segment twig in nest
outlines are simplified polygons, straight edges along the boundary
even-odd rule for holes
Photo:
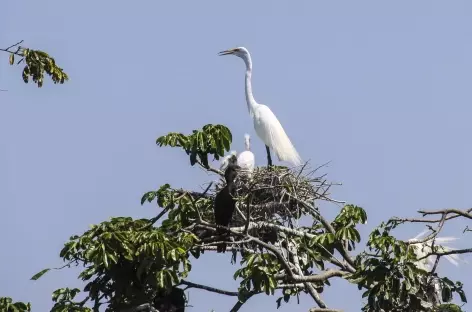
[[[246,215],[246,223],[244,233],[246,236],[248,233],[250,221],[250,206],[252,203],[253,196],[254,195],[250,194],[247,200]]]

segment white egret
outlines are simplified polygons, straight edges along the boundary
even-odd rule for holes
[[[425,242],[420,242],[428,230],[424,230],[415,237],[407,241],[411,244],[418,259],[425,257],[432,252],[432,244],[433,238]],[[441,297],[442,288],[437,275],[432,275],[424,280],[432,287],[427,292],[429,302],[435,306],[441,302]],[[437,256],[433,255],[429,255],[429,256],[416,262],[417,267],[426,271],[430,271],[433,269]],[[434,240],[435,246],[437,246],[439,252],[454,250],[454,249],[443,244],[458,239],[454,237],[436,237]],[[457,266],[461,259],[457,254],[444,255],[448,261]]]
[[[287,161],[295,165],[300,165],[302,161],[298,153],[294,147],[274,113],[265,105],[257,103],[253,96],[251,80],[252,76],[252,61],[248,50],[243,47],[239,47],[220,52],[219,55],[234,55],[240,57],[244,61],[246,66],[245,85],[246,100],[250,115],[253,119],[254,126],[256,133],[266,146],[268,161],[270,167],[272,164],[270,153],[270,147],[274,150],[277,156],[280,161]]]
[[[249,174],[251,174],[254,168],[255,164],[255,158],[254,154],[250,151],[250,136],[249,134],[245,134],[245,148],[246,150],[239,154],[237,158],[237,162],[243,171]]]
[[[413,244],[412,245],[415,249],[415,253],[419,259],[431,253],[432,251],[432,239],[422,243],[417,242],[424,239],[424,234],[429,230],[424,230],[415,237],[407,241]],[[435,246],[437,246],[439,252],[443,251],[447,251],[454,250],[454,248],[446,246],[443,244],[459,239],[454,237],[435,237]],[[417,267],[427,271],[431,270],[434,265],[436,259],[436,255],[431,255],[417,262]],[[447,260],[456,266],[458,266],[458,261],[461,261],[460,257],[456,254],[444,255]]]

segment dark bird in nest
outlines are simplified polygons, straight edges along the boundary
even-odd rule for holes
[[[236,201],[233,197],[235,194],[236,188],[235,179],[237,175],[237,171],[241,169],[237,164],[237,159],[233,154],[228,161],[228,165],[225,171],[226,186],[219,191],[215,197],[214,208],[215,223],[221,226],[228,227],[231,221],[233,213],[235,209]],[[225,252],[226,248],[226,244],[222,243],[217,246],[217,253]],[[225,229],[217,228],[217,234],[221,235],[225,233]]]
[[[164,293],[163,291],[159,291],[158,294],[154,300],[154,308],[161,312],[185,312],[186,303],[186,299],[185,295],[184,290],[176,287],[173,287],[169,293]]]

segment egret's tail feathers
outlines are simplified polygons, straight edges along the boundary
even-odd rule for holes
[[[436,243],[445,243],[457,240],[459,239],[455,237],[437,237],[435,240]]]
[[[447,255],[445,256],[447,260],[451,263],[456,266],[460,265],[459,264],[458,262],[461,260],[459,256],[456,254],[450,254],[452,255]]]
[[[273,147],[275,153],[280,161],[286,161],[291,163],[295,166],[298,166],[302,164],[302,160],[295,148],[286,134],[283,136],[279,136],[275,141]]]

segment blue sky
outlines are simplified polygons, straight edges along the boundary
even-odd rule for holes
[[[147,217],[158,214],[153,205],[140,206],[139,201],[143,193],[165,183],[195,189],[213,177],[189,165],[185,154],[175,150],[156,147],[155,138],[170,131],[189,132],[208,123],[223,123],[233,131],[235,150],[243,149],[243,133],[250,132],[257,165],[265,165],[264,145],[256,138],[246,107],[244,95],[244,63],[235,57],[217,57],[217,51],[243,45],[251,52],[254,66],[253,83],[255,100],[269,106],[276,114],[302,157],[314,166],[331,161],[325,171],[330,179],[344,183],[334,190],[334,197],[365,207],[370,221],[360,230],[365,236],[376,225],[392,216],[414,216],[417,209],[469,208],[471,200],[472,147],[470,143],[472,103],[472,3],[465,1],[301,1],[164,2],[27,0],[5,2],[0,13],[0,46],[5,47],[21,39],[30,47],[45,50],[54,56],[71,78],[65,85],[57,86],[47,81],[42,89],[21,81],[20,68],[9,66],[7,54],[3,54],[0,64],[0,88],[9,90],[0,94],[0,204],[3,210],[0,243],[3,247],[0,271],[0,295],[33,302],[34,311],[46,311],[51,305],[51,293],[55,288],[80,286],[74,270],[53,272],[34,282],[28,279],[41,268],[61,265],[58,253],[69,236],[82,233],[91,225],[115,216]],[[209,255],[196,262],[189,280],[231,290],[237,289],[229,257]],[[361,305],[360,293],[355,287],[337,279],[333,287],[324,293],[326,302],[333,307],[358,312]],[[192,290],[190,311],[227,311],[235,303],[233,298]],[[472,296],[472,270],[469,264],[457,268],[443,261],[439,272],[463,281]],[[240,311],[275,310],[275,297],[252,298]],[[286,305],[280,311],[306,311],[315,304],[307,297],[303,297],[300,306]],[[445,227],[445,234],[459,236],[467,222],[459,221]],[[416,236],[423,228],[409,226],[397,232],[401,239]],[[335,206],[325,206],[325,214],[332,216],[340,209]],[[454,247],[465,247],[467,238],[463,238]]]

